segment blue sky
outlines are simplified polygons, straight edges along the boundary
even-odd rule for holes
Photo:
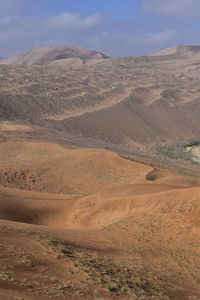
[[[30,2],[35,3],[35,9],[34,13],[41,14],[41,13],[50,15],[57,14],[67,11],[73,13],[80,13],[80,12],[84,15],[94,14],[97,13],[104,14],[113,18],[114,19],[123,20],[132,19],[134,11],[139,6],[139,0],[126,0],[126,4],[122,4],[122,0],[103,0],[99,1],[85,0],[57,0],[59,1],[52,0],[34,1],[28,1]],[[27,5],[25,11],[31,13],[32,7]]]
[[[173,45],[188,44],[200,44],[200,0],[106,0],[97,1],[87,0],[0,0],[0,56],[8,56],[37,47],[48,46],[55,46],[72,45],[101,51],[110,56],[133,56],[149,54],[153,52]]]

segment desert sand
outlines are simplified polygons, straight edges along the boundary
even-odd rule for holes
[[[0,292],[1,299],[17,299],[21,297],[25,299],[49,299],[49,297],[64,299],[72,298],[77,299],[85,298],[90,299],[102,298],[107,299],[196,299],[200,296],[199,283],[199,238],[200,196],[199,177],[178,175],[166,169],[156,169],[150,166],[123,159],[115,153],[106,150],[90,149],[71,149],[49,142],[18,141],[15,145],[9,141],[1,143],[1,175],[0,202],[1,261]]]
[[[195,158],[199,153],[199,48],[177,46],[147,57],[110,59],[101,54],[80,49],[59,48],[41,48],[11,59],[1,65],[0,108],[0,299],[11,300],[85,299],[90,300],[120,299],[124,300],[185,300],[200,299],[200,187],[199,162]],[[86,55],[89,61],[81,63],[84,58],[79,55]],[[185,151],[192,145],[197,145],[190,151]],[[68,55],[70,49],[70,58],[56,55]]]

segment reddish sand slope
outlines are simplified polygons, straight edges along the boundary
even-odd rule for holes
[[[0,280],[0,299],[57,299],[136,299],[146,300],[163,299],[200,299],[200,247],[199,243],[200,233],[200,190],[198,178],[177,175],[123,159],[112,152],[94,149],[68,149],[52,143],[30,142],[7,143],[1,143],[0,151],[1,163],[1,175],[0,200],[0,257],[1,261]]]
[[[0,161],[1,165],[0,174],[0,184],[10,187],[20,188],[24,189],[44,192],[77,194],[79,195],[97,192],[106,187],[120,184],[131,183],[137,180],[141,177],[145,177],[146,173],[150,172],[152,168],[147,166],[135,163],[131,163],[119,157],[118,155],[108,151],[91,149],[68,149],[52,143],[45,143],[9,142],[7,143],[1,143],[0,152]]]

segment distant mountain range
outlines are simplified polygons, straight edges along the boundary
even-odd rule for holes
[[[47,65],[52,63],[60,65],[60,61],[62,60],[63,64],[72,63],[77,63],[81,64],[87,61],[104,59],[109,57],[104,54],[97,51],[88,50],[77,47],[44,47],[42,48],[36,48],[30,51],[19,54],[3,60],[3,64],[12,65]],[[71,61],[72,58],[76,60]],[[67,60],[70,59],[70,61]]]
[[[0,57],[1,64],[14,65],[46,65],[59,66],[74,65],[78,66],[87,63],[96,63],[103,59],[110,58],[106,55],[98,51],[89,50],[77,47],[64,46],[66,47],[48,47],[36,48],[30,51],[24,52],[11,57],[7,58]],[[175,46],[156,52],[148,56],[153,61],[157,60],[180,59],[200,58],[200,46]]]

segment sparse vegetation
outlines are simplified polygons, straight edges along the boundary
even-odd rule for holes
[[[43,66],[0,66],[0,224],[0,296],[25,299],[69,299],[176,300],[200,299],[200,270],[199,217],[200,197],[199,162],[192,161],[192,154],[184,150],[200,145],[199,138],[200,127],[199,116],[199,68],[195,69],[191,61],[180,60],[177,65],[174,57],[172,62],[158,57],[148,57],[132,58],[107,59],[96,64],[89,63],[70,65],[66,68]],[[113,150],[124,155],[120,156],[108,150]]]
[[[158,295],[167,299],[169,299],[163,289],[162,296],[155,289],[148,280],[140,277],[137,270],[129,264],[130,265],[124,265],[113,262],[110,258],[100,254],[93,252],[92,254],[91,252],[86,254],[83,250],[79,249],[69,246],[67,242],[63,242],[56,240],[52,240],[54,241],[50,241],[49,245],[54,248],[61,253],[66,258],[72,259],[76,267],[79,267],[82,271],[88,275],[90,280],[94,283],[94,285],[102,289],[102,290],[106,290],[108,294],[112,294],[120,296],[131,295],[134,297],[141,299],[153,299],[153,295]]]

